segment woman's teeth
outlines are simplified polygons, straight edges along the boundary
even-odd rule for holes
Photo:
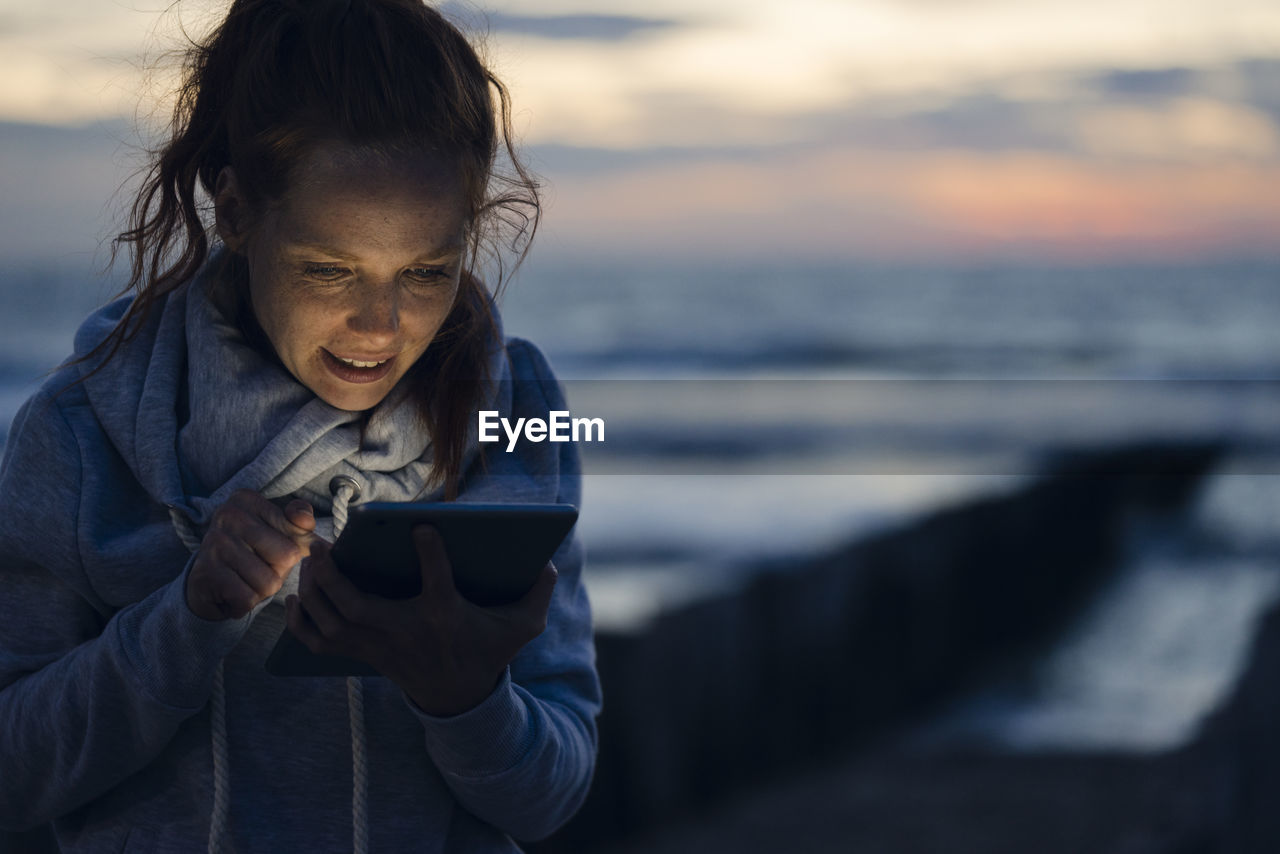
[[[388,360],[376,361],[363,361],[339,357],[335,357],[340,361],[348,365],[359,368],[371,368],[376,367]]]

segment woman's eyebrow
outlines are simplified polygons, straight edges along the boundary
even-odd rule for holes
[[[305,241],[288,241],[285,245],[290,251],[299,252],[309,252],[336,258],[346,261],[355,261],[359,259],[355,256],[322,244]]]
[[[290,241],[286,245],[289,250],[295,252],[311,252],[353,263],[360,261],[359,256],[348,253],[323,244],[307,241]],[[425,251],[415,257],[415,263],[448,263],[456,260],[462,255],[462,247],[455,243],[438,249]]]

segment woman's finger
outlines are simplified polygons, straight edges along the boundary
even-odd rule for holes
[[[377,642],[369,637],[367,632],[347,633],[344,628],[342,635],[336,636],[327,632],[320,626],[315,614],[304,604],[299,596],[292,595],[286,598],[286,625],[312,653],[336,655],[363,661],[380,670],[381,666],[374,654],[380,652]]]
[[[313,531],[315,527],[314,511],[312,505],[304,499],[294,498],[285,505],[284,512],[287,520],[297,528],[300,532],[304,533]]]
[[[387,603],[386,599],[368,594],[361,590],[341,572],[331,558],[331,548],[325,543],[318,541],[308,562],[309,570],[317,587],[326,595],[328,600],[343,618],[352,623],[374,627],[384,625],[389,616],[381,606]]]
[[[520,601],[532,611],[545,614],[549,609],[550,605],[558,579],[558,571],[550,560],[544,567],[534,585]]]
[[[558,577],[558,573],[553,564],[548,562],[544,567],[534,585],[520,600],[491,610],[526,627],[530,639],[542,633],[545,629],[550,607]]]
[[[323,654],[329,651],[330,643],[320,632],[301,603],[298,595],[290,595],[286,600],[286,626],[312,653]]]
[[[210,529],[243,541],[263,559],[276,573],[284,575],[308,550],[299,543],[296,534],[302,530],[285,520],[283,512],[257,493],[247,490],[238,490],[215,512]]]
[[[256,593],[236,573],[222,572],[205,579],[194,589],[194,597],[201,606],[194,612],[202,618],[212,620],[242,617],[249,612],[260,599]]]
[[[231,524],[243,534],[254,528],[264,525],[290,541],[305,554],[314,535],[315,522],[310,504],[301,499],[294,499],[283,509],[256,492],[249,490],[236,490],[227,502],[245,519],[241,520],[231,520]]]
[[[261,598],[266,598],[276,593],[283,584],[284,577],[265,561],[252,549],[240,539],[232,536],[221,536],[214,552],[214,557],[238,576]]]
[[[241,532],[240,539],[272,572],[282,578],[307,554],[307,550],[300,547],[296,541],[283,535],[276,530],[262,525],[254,525]]]
[[[454,583],[451,565],[447,556],[442,538],[437,530],[429,525],[418,525],[412,530],[413,541],[419,558],[422,582],[421,598],[438,605],[447,605],[461,598]]]
[[[307,558],[303,563],[300,571],[299,594],[303,606],[320,633],[329,639],[340,639],[346,635],[347,622],[317,583],[314,568],[314,558]]]

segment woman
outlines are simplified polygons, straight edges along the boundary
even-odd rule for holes
[[[10,851],[506,851],[552,832],[579,807],[591,779],[600,699],[578,541],[569,538],[525,599],[504,608],[481,609],[458,596],[439,542],[428,529],[417,532],[425,592],[411,601],[361,595],[338,573],[327,553],[351,502],[427,500],[579,503],[579,470],[572,444],[523,444],[513,453],[481,454],[474,440],[477,409],[517,418],[565,408],[557,383],[536,348],[503,336],[490,297],[472,273],[488,237],[529,238],[537,215],[536,189],[510,151],[507,95],[452,25],[417,0],[237,0],[214,35],[191,49],[173,126],[118,242],[131,252],[135,296],[112,303],[82,325],[72,358],[14,419],[0,482],[0,819]],[[286,625],[313,650],[363,659],[383,675],[375,678],[279,678],[264,672],[264,658]],[[201,215],[201,192],[213,201],[213,246]],[[506,180],[494,171],[500,150],[517,165]]]

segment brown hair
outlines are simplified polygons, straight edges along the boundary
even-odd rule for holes
[[[537,183],[521,163],[513,147],[508,93],[461,33],[437,11],[416,0],[236,0],[213,34],[189,45],[167,142],[152,152],[154,159],[130,210],[129,227],[113,241],[112,260],[123,246],[132,257],[128,286],[137,294],[120,323],[92,354],[110,358],[135,335],[160,298],[194,278],[210,256],[209,237],[197,191],[211,199],[220,170],[231,165],[252,210],[282,199],[295,167],[319,142],[336,141],[386,152],[430,152],[456,162],[467,195],[469,238],[459,293],[452,310],[413,373],[420,381],[420,411],[432,437],[434,481],[455,497],[472,415],[486,394],[488,354],[498,343],[488,295],[476,271],[483,262],[496,267],[495,295],[505,282],[503,256],[513,254],[517,266],[527,253],[540,215]],[[245,269],[227,252],[233,279],[245,285]]]

